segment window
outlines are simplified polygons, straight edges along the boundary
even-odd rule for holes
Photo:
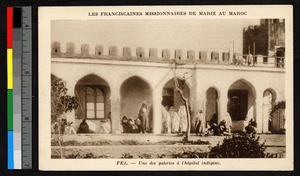
[[[104,114],[105,108],[104,99],[103,88],[102,88],[99,86],[86,86],[86,118],[89,119],[100,119],[105,118]]]

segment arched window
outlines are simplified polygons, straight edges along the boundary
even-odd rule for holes
[[[91,74],[86,76],[85,76],[79,80],[76,84],[75,89],[75,94],[78,99],[79,106],[76,110],[76,119],[87,119],[91,120],[96,119],[103,119],[108,117],[110,112],[111,112],[110,101],[110,88],[106,81],[100,77],[96,75]]]
[[[98,85],[92,86],[93,85],[90,85],[86,86],[86,115],[87,119],[98,119],[105,118],[104,111],[105,113],[105,105],[104,100],[105,100],[101,86],[96,86]]]

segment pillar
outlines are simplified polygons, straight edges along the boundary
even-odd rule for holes
[[[260,133],[267,132],[268,130],[268,128],[264,129],[263,126],[263,115],[262,108],[263,102],[263,98],[262,96],[258,96],[256,97],[255,106],[255,111],[256,109],[255,115],[256,115],[255,119],[257,123],[257,132]],[[256,91],[259,93],[256,95],[261,95],[259,91]]]
[[[112,85],[111,90],[111,111],[112,129],[112,133],[115,134],[121,133],[123,131],[121,125],[121,121],[120,110],[121,106],[120,99],[120,94],[119,90],[120,86]]]
[[[162,121],[161,118],[161,109],[162,93],[162,89],[160,87],[156,87],[154,91],[153,89],[153,133],[156,134],[161,134]]]
[[[228,91],[228,89],[224,87],[225,88],[221,88],[219,98],[217,101],[219,113],[218,114],[218,123],[226,117],[228,112],[227,111],[228,95],[227,97]]]
[[[198,77],[197,68],[194,73],[194,75],[191,80],[190,97],[190,105],[192,110],[191,115],[191,132],[194,132],[195,126],[195,118],[197,114],[198,111],[203,108],[201,103],[198,103],[198,95],[197,88],[198,90],[197,81],[198,80],[197,77]]]

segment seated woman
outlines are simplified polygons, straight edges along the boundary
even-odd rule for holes
[[[222,120],[219,125],[219,135],[230,135],[230,129],[228,128],[230,128],[226,122],[225,120]]]
[[[209,122],[208,134],[213,135],[219,135],[220,133],[218,123],[218,117],[216,113],[214,113],[211,118]]]
[[[108,134],[111,133],[111,112],[109,112],[108,116],[105,120],[105,121],[102,125],[100,131],[100,133]]]
[[[139,133],[140,131],[139,127],[137,127],[141,124],[139,119],[133,120],[133,118],[131,117],[127,118],[126,116],[123,116],[121,124],[122,124],[123,129],[123,133]]]
[[[130,128],[129,119],[125,116],[124,115],[121,121],[121,124],[123,128],[123,133],[129,133],[130,132]]]
[[[251,118],[249,122],[249,123],[245,128],[247,134],[251,134],[255,135],[257,133],[256,129],[257,125],[257,123]]]
[[[86,121],[86,119],[82,119],[84,120],[81,122],[77,131],[77,133],[90,133],[90,130],[88,125]]]
[[[209,135],[219,135],[220,134],[218,125],[215,123],[211,124],[213,125],[209,125],[208,132]]]

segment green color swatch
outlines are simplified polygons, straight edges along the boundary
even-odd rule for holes
[[[12,89],[8,89],[7,92],[7,130],[9,131],[13,131],[13,91]]]

